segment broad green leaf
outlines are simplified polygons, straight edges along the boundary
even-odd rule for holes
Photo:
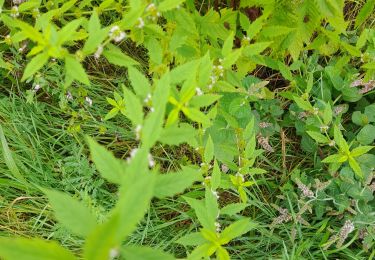
[[[178,7],[179,6],[185,2],[187,0],[165,0],[159,4],[158,9],[161,12],[163,12],[171,10]]]
[[[193,139],[197,135],[197,131],[194,127],[189,124],[183,123],[181,123],[179,127],[175,125],[170,126],[163,129],[159,141],[165,144],[172,145],[178,145],[182,143],[187,143]]]
[[[20,172],[13,158],[11,150],[9,148],[8,143],[5,137],[2,126],[0,124],[0,138],[2,146],[2,151],[4,158],[5,163],[9,169],[14,178],[21,182],[26,183],[26,181],[24,177]]]
[[[221,183],[221,173],[220,169],[216,160],[215,160],[213,169],[211,179],[211,188],[214,190],[218,189]]]
[[[215,221],[218,217],[220,213],[219,208],[217,195],[216,191],[215,191],[209,187],[206,186],[205,193],[205,204],[206,212],[210,220]],[[216,233],[214,229],[209,229],[211,232]]]
[[[337,162],[341,163],[344,162],[348,160],[348,156],[340,154],[334,154],[332,155],[331,155],[327,157],[323,160],[321,161],[324,163],[339,163]]]
[[[154,196],[160,198],[171,196],[181,193],[195,182],[203,180],[201,173],[197,170],[192,168],[187,167],[183,167],[180,171],[174,173],[162,174],[156,176],[156,180],[154,192]]]
[[[27,65],[22,76],[21,81],[24,81],[33,75],[43,67],[47,62],[49,57],[47,52],[45,52],[40,54],[39,54],[32,58],[31,60]]]
[[[117,184],[121,184],[123,178],[125,173],[125,165],[122,164],[119,159],[116,159],[112,153],[102,146],[98,144],[95,140],[90,137],[87,137],[87,141],[89,145],[92,158],[96,166],[102,177],[106,179],[110,182]]]
[[[351,168],[352,168],[354,172],[358,177],[363,178],[363,174],[360,166],[358,163],[354,158],[350,157],[349,158],[349,164]]]
[[[198,246],[192,251],[190,255],[188,255],[187,260],[191,260],[204,259],[208,257],[213,254],[216,250],[218,246],[212,243],[205,243],[203,244]]]
[[[222,56],[225,57],[231,53],[233,47],[234,33],[233,31],[232,31],[224,42],[221,53],[222,53]]]
[[[294,95],[293,99],[299,108],[300,108],[306,111],[310,111],[314,109],[313,108],[309,101],[307,101],[299,97],[295,96]]]
[[[153,112],[150,112],[150,114],[145,120],[143,129],[142,134],[142,142],[144,146],[149,148],[152,147],[159,138],[162,132],[162,126],[164,122],[164,117],[166,105],[168,99],[170,88],[170,80],[168,72],[156,83],[156,87],[154,92],[153,99],[155,107]]]
[[[241,55],[242,51],[242,49],[237,49],[233,51],[225,57],[223,63],[222,61],[222,65],[225,69],[229,69],[238,59]]]
[[[122,247],[121,251],[121,255],[125,257],[125,259],[133,259],[152,260],[174,260],[175,258],[171,255],[161,250],[144,246],[138,246],[132,245],[130,246],[126,246]]]
[[[146,98],[147,95],[151,93],[151,87],[149,82],[147,78],[138,70],[132,67],[129,67],[128,70],[129,79],[131,83],[136,94],[143,98]]]
[[[329,138],[328,138],[320,133],[312,131],[306,131],[307,134],[317,142],[320,143],[326,144],[330,142]]]
[[[75,260],[77,259],[72,253],[55,242],[38,239],[16,238],[10,238],[0,237],[0,257],[5,260]]]
[[[120,197],[108,221],[97,228],[86,240],[84,251],[85,260],[98,260],[107,259],[112,251],[120,247],[122,241],[135,230],[138,223],[143,217],[149,206],[150,201],[152,197],[155,180],[155,176],[153,174],[149,174],[142,172],[134,172],[130,175],[126,176],[130,178],[127,182],[128,185],[123,185],[120,190]]]
[[[157,65],[161,64],[163,60],[163,50],[161,45],[159,41],[158,41],[154,38],[150,38],[145,44],[146,48],[147,46],[149,56],[149,60]]]
[[[364,113],[367,117],[369,122],[375,122],[375,104],[371,104],[373,105],[366,106],[365,109]]]
[[[115,108],[113,108],[108,112],[104,118],[104,120],[108,120],[116,116],[120,111],[116,106]]]
[[[244,55],[249,57],[255,55],[257,55],[264,51],[272,42],[259,42],[247,46],[243,49],[243,53]]]
[[[334,129],[334,139],[336,143],[340,149],[340,150],[344,152],[349,153],[349,147],[347,143],[343,137],[343,136],[338,126],[335,126]]]
[[[95,217],[85,205],[81,202],[73,198],[69,195],[58,191],[50,190],[43,190],[46,194],[48,198],[57,220],[67,229],[79,236],[86,237],[89,233],[93,231],[96,226],[97,222]]]
[[[211,74],[212,70],[212,61],[211,61],[209,52],[207,52],[200,60],[200,62],[198,72],[199,79],[198,80],[198,86],[202,86],[207,85],[210,79]]]
[[[66,76],[76,80],[86,85],[90,85],[90,82],[86,73],[82,65],[81,64],[74,56],[69,55],[65,57],[65,62]]]
[[[194,107],[207,107],[211,105],[215,102],[221,98],[221,95],[211,94],[203,94],[205,95],[196,96],[192,97],[192,98],[189,102],[190,105]]]
[[[103,52],[103,54],[110,63],[116,65],[125,67],[129,67],[133,66],[138,65],[138,62],[131,58],[127,55],[124,53],[117,47],[115,45],[109,44],[109,46],[108,44]]]
[[[199,110],[195,108],[189,107],[191,108],[183,108],[182,110],[183,112],[190,120],[207,125],[211,124],[209,119],[204,113]]]
[[[176,241],[176,243],[187,246],[194,246],[203,244],[206,240],[202,235],[200,232],[193,232],[195,233],[190,233],[180,238]]]
[[[90,54],[96,51],[97,49],[103,41],[108,35],[108,30],[106,29],[101,29],[100,21],[98,15],[96,11],[93,11],[88,24],[88,28],[89,36],[87,40],[86,40],[83,48],[83,52],[86,54]]]
[[[332,119],[332,109],[329,103],[327,103],[323,112],[323,120],[324,124],[329,125],[331,123]]]
[[[359,111],[354,111],[352,115],[352,119],[353,123],[360,126],[364,126],[368,124],[369,123],[369,119],[367,115],[368,114],[363,114]]]
[[[18,10],[19,12],[23,12],[33,9],[38,8],[40,6],[40,2],[42,2],[39,0],[31,0],[24,2],[18,6]],[[0,2],[0,7],[2,6]]]
[[[123,89],[125,104],[125,113],[128,118],[129,118],[133,125],[134,126],[141,125],[143,120],[143,107],[140,101],[134,93],[125,87],[123,85]]]
[[[218,260],[230,260],[230,256],[228,251],[224,248],[220,246],[220,247],[217,248],[216,255]]]
[[[355,21],[355,26],[357,27],[361,25],[369,16],[373,14],[373,10],[375,6],[375,0],[367,0],[358,14]]]
[[[361,129],[357,135],[357,139],[361,144],[368,145],[373,143],[375,139],[375,126],[371,124],[367,124],[369,125],[366,125]]]
[[[247,206],[247,204],[243,203],[232,203],[227,205],[220,210],[220,214],[225,215],[233,216],[234,215],[240,212],[246,208]]]
[[[71,40],[76,32],[77,29],[81,24],[83,20],[81,19],[75,19],[64,26],[57,34],[58,39],[56,44],[58,45],[58,46],[63,44],[66,42]]]
[[[240,236],[255,228],[257,225],[256,223],[252,221],[248,218],[244,218],[233,223],[223,230],[220,236],[220,243],[223,245],[228,243],[235,238]]]
[[[36,29],[32,26],[27,23],[24,22],[19,20],[14,20],[13,22],[15,26],[21,29],[22,30],[22,34],[26,35],[25,36],[33,41],[43,45],[45,42],[45,40],[42,33],[41,33]]]
[[[206,143],[204,154],[204,159],[206,163],[210,163],[213,158],[214,154],[214,146],[211,136],[209,136]]]
[[[374,148],[374,146],[360,146],[358,147],[353,149],[350,154],[353,157],[357,157],[361,155],[365,154]]]
[[[215,218],[213,218],[208,214],[204,201],[191,198],[187,197],[183,197],[195,212],[196,216],[197,216],[198,220],[203,227],[209,230],[215,231],[215,225],[214,225],[216,217],[215,215]]]

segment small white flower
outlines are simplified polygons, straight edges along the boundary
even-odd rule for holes
[[[137,28],[142,29],[143,28],[145,24],[143,19],[141,18],[143,17],[139,17],[138,19],[138,23]]]
[[[217,68],[221,71],[225,70],[224,69],[222,65],[218,65]]]
[[[135,129],[136,139],[137,140],[141,139],[140,138],[142,127],[141,125],[137,125]]]
[[[314,107],[313,110],[313,114],[316,115],[319,113],[319,109],[316,107]]]
[[[222,57],[221,59],[220,57],[219,62],[222,63],[223,61]]]
[[[151,99],[152,97],[150,93],[148,94],[147,95],[145,99],[144,98],[144,103],[148,103]]]
[[[247,41],[250,41],[250,37],[246,36],[244,36],[243,39]]]
[[[332,147],[336,145],[334,144],[336,144],[334,140],[331,140],[328,145]]]
[[[89,104],[87,105],[92,106],[93,101],[92,100],[90,97],[86,96],[85,99],[85,101]]]
[[[201,89],[200,88],[196,88],[196,95],[199,96],[203,95],[203,93]]]
[[[210,85],[209,83],[208,88],[210,91],[213,87],[213,85],[211,84]]]
[[[148,154],[148,159],[149,167],[152,168],[155,166],[155,162],[152,155],[150,154]]]
[[[34,91],[36,92],[42,87],[38,84],[36,84],[34,87]]]
[[[130,152],[130,156],[131,157],[127,158],[127,160],[129,163],[131,159],[133,159],[138,151],[138,148],[135,148],[131,150]]]
[[[320,125],[320,131],[324,133],[328,131],[327,130],[330,128],[326,125],[322,125],[321,127]]]
[[[155,111],[154,107],[151,107],[150,110],[151,113]]]
[[[156,9],[156,7],[154,3],[149,4],[146,8],[146,11],[151,11]]]
[[[12,7],[11,12],[11,16],[14,18],[18,17],[19,15],[18,5],[17,7],[16,5]]]
[[[236,176],[241,178],[242,182],[246,181],[245,180],[244,175],[240,174],[241,173],[236,173]]]
[[[220,232],[221,231],[221,227],[220,223],[216,222],[215,221],[216,232]]]
[[[161,15],[161,13],[159,12],[157,12],[157,16],[160,17]]]
[[[109,253],[109,259],[111,259],[111,260],[117,257],[118,255],[119,257],[119,250],[116,248],[112,248]]]
[[[212,194],[213,194],[216,199],[219,199],[219,196],[217,191],[211,189]]]
[[[112,39],[116,42],[120,42],[122,40],[126,37],[126,33],[120,30],[119,26],[116,25],[112,27],[109,33],[109,37]]]
[[[103,51],[103,46],[101,45],[99,45],[94,55],[94,56],[97,60],[101,55]]]
[[[72,96],[71,92],[68,91],[66,95],[66,98],[69,100],[73,100],[73,96]]]

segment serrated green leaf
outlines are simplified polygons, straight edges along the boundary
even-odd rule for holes
[[[203,244],[206,240],[202,235],[200,232],[193,232],[195,233],[190,233],[180,238],[176,241],[176,243],[187,246],[195,246]]]
[[[69,195],[58,191],[50,190],[44,190],[48,198],[57,220],[66,228],[75,234],[80,236],[85,237],[93,231],[97,224],[95,216],[91,213],[89,209],[81,202],[73,198]]]
[[[108,61],[112,64],[125,67],[129,67],[133,66],[138,65],[138,62],[133,59],[124,53],[117,47],[111,44],[105,47],[107,48],[103,51],[103,56],[105,56]]]
[[[69,55],[65,57],[65,64],[66,76],[76,80],[86,85],[90,85],[90,82],[88,77],[82,65],[81,64],[74,56]]]
[[[130,246],[126,246],[122,247],[121,251],[121,255],[125,257],[125,259],[133,259],[152,260],[174,260],[175,258],[171,255],[159,249],[152,248],[144,246],[128,245]]]
[[[224,42],[221,52],[223,57],[225,57],[231,53],[233,47],[234,33],[235,32],[231,32]]]
[[[374,148],[374,146],[360,146],[355,148],[351,151],[350,155],[353,157],[357,157],[361,155],[365,154]]]
[[[317,142],[320,143],[326,144],[330,142],[330,140],[325,136],[320,133],[312,131],[306,131],[307,134]]]
[[[255,228],[257,225],[256,223],[252,221],[248,218],[244,218],[233,223],[223,230],[221,234],[220,235],[220,243],[223,245],[228,243],[235,238],[240,236]]]
[[[177,125],[170,126],[163,129],[160,137],[159,141],[165,144],[172,145],[178,145],[182,143],[187,143],[193,139],[197,134],[197,130],[192,126],[190,124],[182,123],[179,128]]]
[[[187,167],[183,167],[180,171],[173,173],[163,174],[157,175],[156,180],[154,192],[154,197],[162,198],[175,195],[182,192],[189,187],[195,182],[203,179],[201,174],[198,170],[191,168]]]
[[[204,154],[204,159],[206,163],[210,163],[213,158],[214,154],[214,146],[211,136],[209,136],[206,143]]]
[[[158,9],[161,12],[165,12],[173,9],[178,7],[178,6],[182,4],[187,0],[165,0],[159,4]]]
[[[125,113],[126,115],[130,120],[133,125],[134,126],[141,125],[143,121],[143,107],[141,102],[134,93],[125,87],[123,85],[123,89],[125,104]]]
[[[71,252],[52,241],[47,241],[39,239],[15,238],[8,238],[2,237],[0,240],[0,256],[5,260],[64,260],[75,260],[77,259]]]
[[[339,163],[337,162],[341,163],[344,162],[348,160],[348,156],[339,154],[334,154],[332,155],[331,155],[327,157],[323,160],[321,161],[324,163]]]
[[[227,205],[220,210],[220,214],[232,216],[240,212],[246,208],[247,206],[247,204],[243,203],[232,203]]]
[[[110,182],[117,184],[120,184],[125,173],[124,171],[125,165],[121,164],[119,159],[116,159],[113,154],[106,149],[102,146],[97,143],[93,138],[87,137],[87,141],[89,145],[91,153],[92,159],[96,166],[102,177],[106,179]]]
[[[349,164],[351,168],[352,168],[354,172],[358,177],[363,178],[363,174],[360,166],[356,160],[351,157],[349,157]]]
[[[48,53],[46,52],[39,54],[32,58],[31,60],[27,65],[22,76],[21,81],[25,81],[25,80],[33,75],[43,67],[47,62],[49,58]]]

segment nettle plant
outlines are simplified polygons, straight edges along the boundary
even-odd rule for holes
[[[349,61],[357,62],[362,70],[361,84],[369,94],[374,74],[374,30],[364,30],[358,39],[347,32],[349,24],[343,14],[344,1],[262,1],[254,0],[240,1],[240,5],[215,11],[209,4],[197,9],[193,0],[175,0],[153,1],[140,0],[118,1],[52,1],[28,0],[16,5],[0,1],[4,38],[1,44],[2,56],[0,63],[1,70],[13,73],[15,68],[12,64],[13,49],[26,54],[27,64],[20,79],[37,92],[46,82],[42,77],[56,64],[61,66],[63,97],[68,100],[74,99],[77,87],[83,97],[93,81],[85,68],[86,62],[91,59],[125,69],[128,77],[107,101],[112,107],[104,119],[109,120],[122,115],[130,121],[138,147],[132,150],[127,161],[119,160],[89,137],[88,140],[93,160],[102,177],[119,187],[118,201],[102,223],[80,202],[66,194],[41,188],[49,199],[57,220],[74,234],[86,238],[81,255],[86,259],[103,259],[121,257],[132,259],[168,259],[173,257],[161,251],[146,247],[123,245],[124,241],[134,230],[148,208],[152,198],[162,198],[179,194],[196,182],[201,182],[199,197],[184,196],[185,201],[191,206],[202,228],[182,238],[177,242],[187,247],[187,258],[200,259],[215,254],[220,259],[230,259],[225,245],[256,227],[256,223],[240,214],[247,206],[249,186],[258,185],[257,176],[267,171],[256,167],[256,158],[266,151],[273,152],[267,138],[278,131],[281,126],[273,118],[282,116],[282,109],[273,109],[274,105],[281,107],[268,87],[268,81],[247,76],[260,65],[279,72],[290,84],[289,90],[281,95],[292,102],[290,118],[296,110],[306,122],[296,127],[310,143],[314,140],[328,150],[322,163],[329,163],[331,172],[339,170],[353,173],[350,180],[361,189],[373,171],[363,161],[372,147],[365,143],[347,142],[341,133],[340,118],[335,112],[331,92],[342,94],[345,101],[355,102],[365,94],[350,88],[349,79],[342,76]],[[0,254],[7,259],[68,259],[76,259],[75,255],[55,243],[37,239],[1,238]],[[198,166],[185,166],[175,173],[162,174],[152,156],[152,148],[158,142],[172,146],[187,143],[199,153],[203,163]],[[312,59],[342,52],[342,58],[325,67],[309,68],[299,58]],[[238,193],[238,202],[223,206],[218,203],[218,192],[229,189]],[[123,48],[128,43],[143,49],[147,54],[147,61],[141,62],[129,56]],[[360,11],[353,26],[359,28],[374,9],[369,0]],[[245,15],[248,7],[260,8],[260,14],[254,22]],[[318,91],[315,78],[319,73],[329,83]],[[302,82],[298,74],[308,73],[308,82]],[[96,104],[88,95],[83,100],[90,106]],[[222,218],[232,223],[221,228]],[[257,150],[257,142],[263,148]]]

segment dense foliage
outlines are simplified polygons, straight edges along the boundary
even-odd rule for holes
[[[375,56],[374,1],[314,0],[244,0],[240,1],[148,0],[48,0],[0,0],[1,13],[0,70],[1,79],[0,134],[2,149],[0,184],[0,258],[9,259],[197,259],[371,259],[375,256],[375,148]]]

